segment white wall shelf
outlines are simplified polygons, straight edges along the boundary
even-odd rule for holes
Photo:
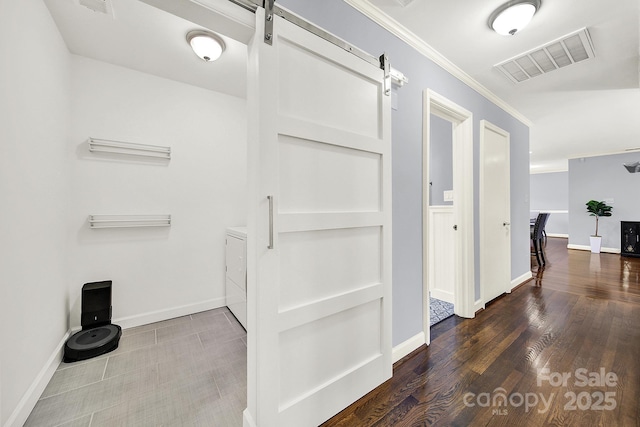
[[[156,158],[167,159],[171,159],[171,148],[162,146],[149,145],[126,142],[94,138],[90,137],[88,141],[89,145],[89,151],[96,153],[107,153]]]
[[[171,227],[171,215],[162,215],[89,215],[88,220],[89,225],[92,229],[115,228],[160,227]]]

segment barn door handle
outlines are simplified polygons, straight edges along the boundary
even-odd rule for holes
[[[505,226],[505,227],[510,225],[510,222],[503,222],[503,226]]]
[[[453,230],[456,230],[457,232],[458,226],[457,225],[453,225]]]
[[[273,204],[274,196],[269,195],[267,197],[269,205],[269,242],[268,249],[274,249],[274,243],[273,222]]]

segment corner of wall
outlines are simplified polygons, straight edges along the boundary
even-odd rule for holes
[[[24,425],[28,418],[31,412],[53,376],[56,370],[62,361],[64,344],[71,334],[69,330],[62,338],[40,371],[19,402],[17,406],[7,420],[4,427],[19,427]]]

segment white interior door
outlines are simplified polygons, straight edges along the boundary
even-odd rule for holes
[[[481,243],[480,258],[480,271],[481,287],[483,303],[489,302],[500,295],[511,290],[511,247],[510,224],[510,140],[509,133],[484,120],[481,123],[480,158],[480,221],[481,225],[480,234]]]
[[[245,425],[272,426],[316,426],[391,377],[391,214],[390,97],[384,95],[384,72],[374,65],[275,15],[272,45],[263,43],[264,9],[258,9],[255,39],[249,44],[249,140],[248,325],[248,407],[245,413]]]

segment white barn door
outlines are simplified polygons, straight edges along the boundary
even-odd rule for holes
[[[391,346],[391,220],[390,97],[384,94],[384,72],[378,67],[275,15],[271,46],[263,41],[264,9],[257,10],[256,34],[249,47],[248,97],[249,133],[248,338],[248,407],[245,413],[245,426],[317,426],[392,376]]]

